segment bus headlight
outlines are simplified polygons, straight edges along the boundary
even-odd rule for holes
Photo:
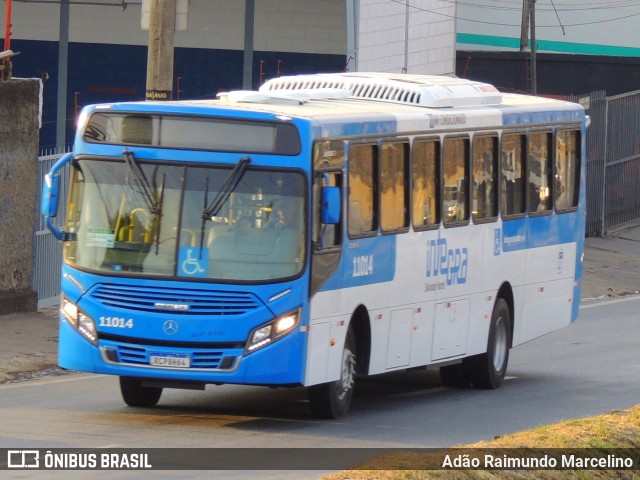
[[[82,312],[76,305],[63,297],[61,305],[61,311],[65,317],[76,330],[86,339],[93,344],[97,345],[98,336],[94,320]]]
[[[299,323],[300,315],[300,309],[283,315],[272,321],[253,330],[249,337],[249,341],[244,352],[248,354],[258,350],[270,344],[286,335],[295,329]]]

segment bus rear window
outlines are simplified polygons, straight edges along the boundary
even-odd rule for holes
[[[569,210],[578,206],[579,196],[580,172],[580,132],[576,130],[561,130],[557,132],[556,140],[555,159],[554,196],[556,208],[559,211]]]
[[[91,116],[83,133],[84,140],[90,143],[97,143],[121,145],[141,145],[168,148],[273,154],[286,155],[297,155],[300,151],[300,140],[296,127],[288,123],[171,115],[110,112],[96,112]]]

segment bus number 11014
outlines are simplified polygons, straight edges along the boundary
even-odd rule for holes
[[[109,317],[101,316],[99,319],[99,326],[102,327],[125,328],[133,328],[134,324],[134,320],[132,319],[125,320],[124,318],[116,317]]]
[[[353,277],[357,277],[368,276],[373,274],[374,264],[373,259],[373,255],[366,256],[360,256],[353,258]]]

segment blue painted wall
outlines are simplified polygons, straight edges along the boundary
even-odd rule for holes
[[[146,46],[69,43],[67,106],[67,142],[72,142],[76,113],[82,106],[93,103],[120,101],[143,100],[145,95],[147,54]],[[180,77],[180,99],[213,98],[221,90],[242,89],[243,51],[185,48],[176,48],[174,60],[174,77]],[[58,42],[23,40],[12,40],[12,49],[21,53],[13,61],[13,76],[23,78],[40,77],[45,71],[50,78],[44,83],[43,123],[40,135],[40,147],[54,146],[56,142],[56,126]],[[344,55],[266,52],[255,51],[253,63],[253,84],[256,89],[260,83],[260,67],[262,62],[263,79],[275,77],[278,73],[278,60],[280,75],[343,71],[346,59]],[[177,89],[178,85],[174,80],[174,99],[178,97]]]

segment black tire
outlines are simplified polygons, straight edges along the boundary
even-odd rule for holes
[[[162,387],[146,387],[142,386],[142,380],[138,378],[120,376],[120,387],[123,400],[128,406],[135,407],[152,407],[157,404],[161,396],[163,389]]]
[[[511,315],[507,302],[501,298],[497,298],[492,314],[486,353],[467,358],[463,361],[464,369],[466,376],[475,388],[486,389],[496,389],[500,387],[504,379],[507,368],[509,355],[511,332]]]
[[[339,380],[312,386],[308,388],[308,395],[311,411],[314,416],[320,418],[335,419],[340,418],[345,415],[349,408],[353,395],[353,388],[356,371],[356,346],[355,335],[350,327],[346,337],[342,355],[341,375]]]

